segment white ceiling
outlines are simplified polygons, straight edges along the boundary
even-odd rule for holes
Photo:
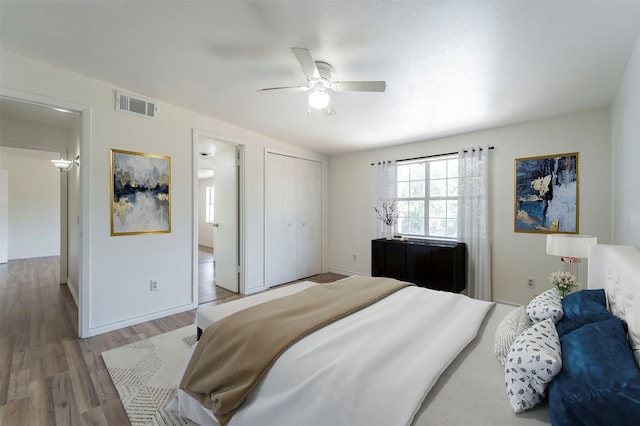
[[[93,77],[153,99],[179,105],[272,137],[330,155],[338,153],[409,142],[609,106],[640,30],[640,1],[205,1],[137,1],[45,2],[0,0],[0,47]],[[315,59],[329,62],[336,68],[335,80],[387,80],[386,93],[334,93],[331,99],[337,113],[331,117],[318,113],[307,114],[306,93],[256,93],[263,87],[305,85],[305,77],[289,48],[302,47],[310,49]]]

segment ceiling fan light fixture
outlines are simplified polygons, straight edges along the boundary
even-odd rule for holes
[[[308,98],[309,104],[312,108],[320,110],[325,108],[329,105],[330,99],[330,95],[323,90],[314,90],[309,94]]]
[[[334,115],[335,111],[330,102],[330,96],[328,91],[345,92],[384,92],[386,89],[386,81],[333,81],[334,69],[329,63],[322,61],[315,61],[312,56],[309,50],[305,48],[293,47],[291,49],[307,79],[307,86],[274,87],[257,90],[260,93],[271,93],[275,91],[301,91],[308,92],[308,106],[307,113],[311,115],[311,108],[319,110],[324,110],[325,115]]]

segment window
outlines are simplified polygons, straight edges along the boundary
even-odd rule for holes
[[[207,186],[205,189],[205,210],[206,208],[205,217],[205,221],[208,223],[214,223],[214,186]]]
[[[458,161],[457,156],[450,157],[398,163],[397,170],[398,232],[403,235],[412,236],[457,239],[458,201]]]

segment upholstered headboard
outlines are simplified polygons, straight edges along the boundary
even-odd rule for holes
[[[629,246],[597,244],[589,246],[588,261],[588,280],[587,287],[590,289],[604,289],[607,275],[606,260],[605,256],[610,250],[614,253],[636,250],[635,247]]]
[[[591,246],[589,250],[588,269],[588,289],[604,288],[606,297],[608,309],[616,316],[625,321],[628,327],[628,337],[637,364],[640,365],[640,250],[636,247],[597,244]]]

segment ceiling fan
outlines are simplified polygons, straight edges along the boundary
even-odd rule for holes
[[[280,87],[268,88],[258,90],[259,93],[265,93],[279,90],[282,91],[310,91],[308,98],[310,108],[324,110],[326,115],[333,114],[335,110],[331,107],[329,91],[351,91],[384,92],[386,88],[386,81],[333,81],[334,69],[329,63],[321,61],[314,61],[313,57],[308,49],[295,47],[291,49],[307,78],[307,85],[303,86]]]

